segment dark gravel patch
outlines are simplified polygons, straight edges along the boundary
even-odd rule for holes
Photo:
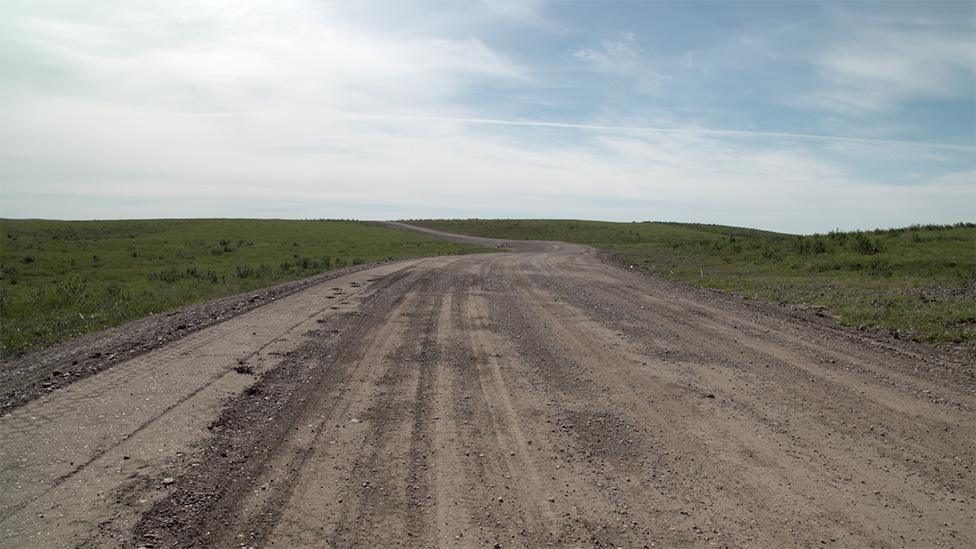
[[[209,426],[211,434],[199,448],[199,466],[189,468],[177,478],[170,493],[145,512],[133,530],[132,546],[175,547],[211,546],[226,535],[225,530],[239,512],[238,506],[248,492],[254,490],[254,483],[304,411],[317,403],[335,398],[333,392],[342,387],[341,379],[346,373],[336,366],[342,356],[358,348],[380,312],[391,309],[405,293],[397,290],[412,283],[415,278],[404,273],[386,278],[382,284],[393,291],[378,292],[367,298],[361,312],[339,314],[326,320],[307,343],[292,353],[276,367],[261,375],[256,383],[238,395],[228,399],[217,419]],[[285,502],[280,499],[291,493],[289,487],[276,486],[276,496],[269,499],[259,521],[248,525],[247,543],[261,545],[276,523]],[[297,471],[315,449],[311,446],[291,459],[289,470]],[[294,474],[288,480],[294,482],[298,477]]]

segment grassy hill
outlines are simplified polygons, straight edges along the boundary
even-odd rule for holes
[[[479,252],[485,249],[445,242],[416,233],[349,221],[299,221],[228,219],[187,220],[80,221],[0,220],[0,355],[8,357],[153,313],[301,278],[340,267],[391,258]]]
[[[495,238],[557,240],[587,244],[617,253],[629,263],[671,279],[775,302],[824,307],[844,325],[868,329],[879,329],[927,342],[963,342],[976,345],[976,225],[970,223],[947,226],[916,226],[899,229],[805,235],[793,235],[725,226],[670,223],[620,223],[566,220],[412,220],[414,224],[457,233]]]

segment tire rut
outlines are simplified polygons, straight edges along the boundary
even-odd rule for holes
[[[280,483],[272,496],[262,499],[257,511],[241,508],[251,492],[267,492],[253,485],[262,476],[307,409],[334,393],[349,363],[348,357],[364,352],[360,344],[369,338],[375,317],[382,317],[383,312],[402,308],[409,293],[402,291],[418,277],[415,273],[403,271],[391,277],[367,299],[361,312],[330,318],[319,330],[322,338],[315,338],[275,368],[267,372],[244,393],[228,401],[221,416],[214,422],[212,439],[204,443],[199,465],[188,472],[178,488],[146,512],[134,530],[134,541],[152,540],[165,546],[190,547],[203,540],[238,539],[239,531],[231,531],[240,516],[248,516],[247,533],[256,540],[262,540],[278,520],[277,505],[289,492],[288,482]],[[315,448],[307,446],[306,453],[297,452],[297,463],[289,455],[290,471],[297,471]]]

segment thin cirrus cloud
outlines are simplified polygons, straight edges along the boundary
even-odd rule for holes
[[[818,91],[820,100],[825,107],[854,112],[861,110],[891,110],[913,100],[967,97],[967,87],[971,87],[976,69],[974,62],[974,36],[971,26],[968,33],[933,34],[929,29],[879,29],[858,34],[833,47],[814,61],[821,70],[824,82]]]
[[[631,71],[636,68],[640,57],[634,45],[635,37],[633,33],[625,33],[616,40],[603,40],[597,48],[584,47],[573,52],[573,56],[584,61],[590,62],[603,69],[618,71]]]
[[[0,134],[0,216],[77,218],[213,216],[304,217],[560,217],[702,221],[802,232],[974,219],[976,203],[973,126],[958,122],[973,94],[973,38],[957,31],[956,18],[933,18],[901,10],[875,22],[864,12],[853,13],[865,29],[853,37],[837,22],[830,32],[770,33],[767,29],[798,24],[787,15],[729,13],[717,32],[692,4],[567,4],[488,2],[466,5],[435,3],[333,5],[297,0],[282,2],[106,3],[85,11],[68,2],[15,3],[0,26],[3,116]],[[669,16],[700,25],[662,42]],[[784,53],[775,55],[729,45],[746,42]],[[942,121],[936,124],[912,114],[922,106]],[[822,12],[823,21],[836,21],[843,5]],[[900,32],[911,36],[915,50],[896,42]],[[912,71],[925,76],[926,83],[912,82]]]

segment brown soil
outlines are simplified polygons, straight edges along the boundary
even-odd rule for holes
[[[509,242],[504,253],[398,262],[338,277],[204,329],[24,404],[0,419],[0,539],[5,547],[66,545],[189,546],[741,546],[976,546],[976,375],[973,368],[930,347],[863,337],[822,319],[646,277],[608,264],[593,249],[567,244]]]

